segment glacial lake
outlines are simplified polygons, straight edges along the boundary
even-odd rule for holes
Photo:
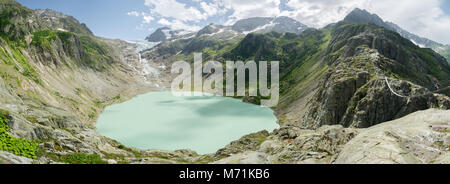
[[[126,102],[109,106],[105,110],[100,116],[96,126],[98,132],[104,136],[114,139],[126,146],[142,149],[154,149],[169,150],[190,149],[195,151],[200,154],[214,153],[221,148],[245,135],[263,130],[267,130],[270,132],[279,127],[276,122],[276,118],[272,110],[268,108],[246,103],[236,99],[217,96],[189,96],[179,97],[175,96],[170,92],[154,92],[138,96]]]

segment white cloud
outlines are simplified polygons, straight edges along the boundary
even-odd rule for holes
[[[139,17],[140,15],[140,13],[136,11],[130,11],[132,12],[128,12],[127,15],[132,16],[134,16]]]
[[[200,6],[205,13],[209,16],[221,15],[227,12],[227,9],[225,9],[220,1],[215,1],[211,3],[204,2],[200,2]],[[198,0],[193,0],[196,1]]]
[[[222,0],[223,5],[234,13],[229,17],[227,24],[231,24],[240,19],[255,17],[272,17],[280,15],[280,0]]]
[[[332,1],[326,0],[289,0],[286,5],[293,10],[287,11],[282,12],[283,15],[291,17],[296,19],[303,23],[316,28],[325,26],[328,24],[340,21],[352,10],[357,7],[363,7],[371,0],[336,0]]]
[[[444,13],[440,7],[444,0],[365,0],[210,0],[206,1],[198,0],[145,0],[145,5],[150,8],[147,14],[137,12],[129,12],[128,15],[135,16],[138,14],[144,18],[143,23],[148,23],[157,18],[163,25],[180,28],[183,27],[193,30],[210,23],[219,20],[227,25],[232,24],[238,20],[253,17],[264,17],[287,16],[295,19],[309,26],[318,28],[340,21],[351,11],[355,8],[367,9],[369,11],[377,14],[386,21],[390,21],[415,34],[445,43],[450,43],[450,16]]]
[[[424,37],[444,43],[450,44],[450,16],[444,13],[440,7],[443,2],[442,0],[429,0],[425,1],[417,0],[400,0],[392,1],[385,0],[381,1],[373,1],[367,9],[387,20],[397,24],[401,27],[409,31]],[[391,8],[395,6],[395,10]]]
[[[175,19],[171,21],[168,20],[164,18],[163,18],[158,21],[159,25],[160,24],[168,27],[172,29],[173,30],[184,30],[193,32],[196,31],[200,30],[201,28],[200,26],[190,25],[187,24],[180,20]]]
[[[185,4],[179,2],[175,0],[145,0],[145,5],[149,7],[150,7],[150,12],[166,18],[172,18],[183,21],[195,21],[204,20],[209,16],[205,13],[200,12],[197,8],[193,7],[189,7]]]
[[[154,20],[154,18],[148,14],[143,12],[141,13],[143,14],[141,14],[143,18],[143,23],[146,23],[147,24]]]
[[[127,15],[132,16],[138,17],[142,17],[143,20],[142,23],[147,24],[151,23],[154,19],[154,17],[153,17],[149,14],[144,12],[130,11],[132,12],[128,12]]]

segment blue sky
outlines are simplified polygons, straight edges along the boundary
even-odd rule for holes
[[[49,8],[73,16],[81,22],[86,24],[96,35],[111,38],[118,38],[132,40],[145,38],[149,31],[139,30],[135,28],[141,23],[141,19],[134,18],[127,15],[128,12],[132,10],[145,11],[149,9],[144,6],[144,0],[19,0],[17,1],[28,7],[34,9],[44,9]]]
[[[441,6],[446,13],[446,14],[450,14],[450,0],[445,0],[442,5],[443,6]]]
[[[346,14],[356,7],[366,9],[379,15],[384,19],[395,23],[411,32],[440,42],[450,44],[450,0],[368,0],[204,0],[83,0],[16,0],[31,9],[43,9],[48,8],[71,15],[87,25],[96,35],[109,38],[118,38],[128,40],[141,40],[154,31],[156,28],[166,26],[174,29],[197,30],[210,23],[223,24],[231,24],[240,19],[259,16],[288,16],[312,27],[320,28],[330,23],[336,22],[344,18]]]

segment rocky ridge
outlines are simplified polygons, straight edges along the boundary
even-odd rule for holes
[[[244,138],[237,142],[248,146],[241,146],[237,149],[233,149],[234,142],[214,155],[218,160],[212,163],[219,164],[284,164],[288,163],[305,164],[346,164],[350,163],[357,164],[416,164],[439,163],[449,164],[449,156],[450,146],[449,141],[450,120],[449,111],[432,109],[428,110],[416,112],[405,117],[365,129],[360,129],[344,128],[340,125],[324,126],[316,130],[307,130],[294,127],[286,127],[276,130],[268,136],[263,133],[261,134],[268,137],[256,147]],[[223,152],[232,153],[223,158]],[[252,146],[254,149],[247,149]]]
[[[381,19],[378,15],[373,14],[361,9],[357,8],[350,13],[350,14],[346,16],[345,21],[360,23],[372,23],[389,29],[398,33],[403,37],[410,40],[417,45],[423,48],[430,48],[434,50],[439,53],[446,58],[450,64],[450,46],[439,43],[423,37],[418,36],[409,32],[405,30],[399,26],[391,22],[387,22]]]

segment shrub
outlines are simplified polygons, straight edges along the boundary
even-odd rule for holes
[[[60,156],[59,159],[60,162],[71,164],[107,164],[107,162],[102,160],[102,159],[99,155],[95,154],[75,153],[77,154],[72,154]]]
[[[9,128],[6,123],[8,115],[10,114],[6,111],[2,110],[0,110],[0,150],[8,152],[21,156],[33,159],[37,159],[36,153],[38,149],[38,145],[36,142],[28,140],[17,138],[11,137],[8,133]]]
[[[51,49],[51,42],[57,39],[58,37],[56,33],[56,31],[47,30],[43,30],[41,31],[37,31],[33,33],[33,39],[31,43],[32,45],[39,46],[45,49]]]

